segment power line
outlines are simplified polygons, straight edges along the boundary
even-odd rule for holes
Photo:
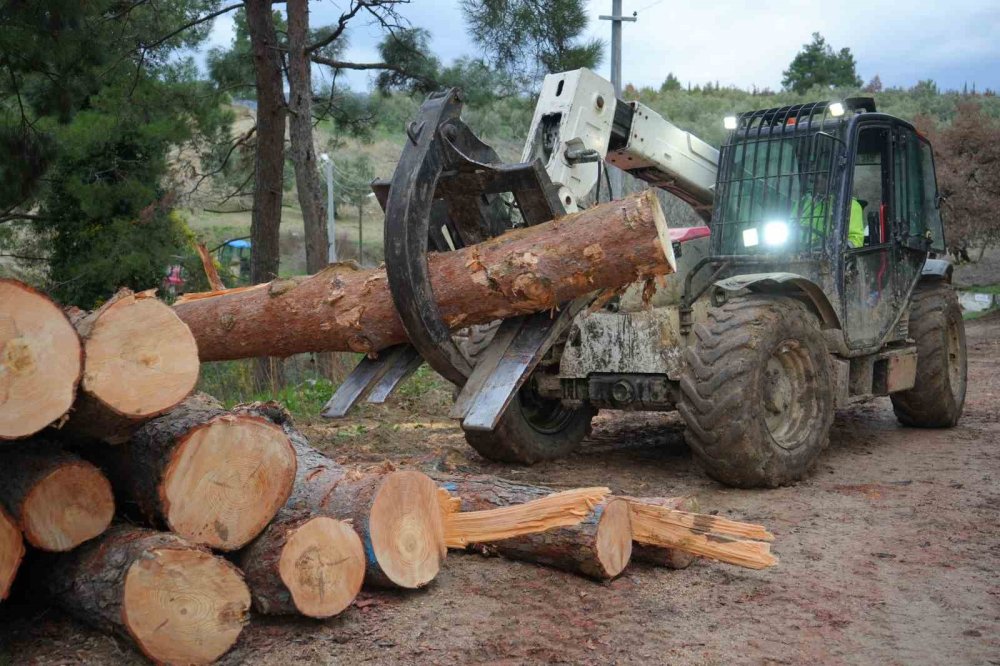
[[[655,1],[645,6],[640,9],[636,10],[635,9],[636,13],[641,13],[666,1],[664,0],[655,0]]]

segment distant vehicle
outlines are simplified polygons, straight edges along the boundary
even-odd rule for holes
[[[245,238],[237,238],[225,241],[213,250],[221,269],[237,280],[240,285],[250,284],[250,260],[252,249],[251,241]]]

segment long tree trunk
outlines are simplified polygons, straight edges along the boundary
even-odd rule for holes
[[[6,599],[25,553],[21,532],[12,517],[0,505],[0,601]]]
[[[496,552],[511,559],[532,562],[599,579],[610,579],[621,573],[631,558],[632,540],[628,504],[622,499],[611,497],[606,489],[602,489],[604,496],[587,504],[585,508],[574,516],[575,524],[550,527],[544,520],[537,525],[541,532],[471,544],[473,548],[488,552]],[[468,512],[494,511],[540,501],[562,495],[548,488],[515,483],[489,476],[467,477],[450,477],[436,477],[444,489],[460,498],[460,513],[450,513],[451,517],[460,519]],[[524,517],[517,517],[517,522],[524,522]]]
[[[62,309],[43,294],[16,280],[0,279],[0,441],[31,436],[66,415],[74,401],[83,365],[82,345],[76,332]]]
[[[446,554],[443,519],[438,502],[438,488],[430,478],[420,472],[383,469],[371,471],[348,470],[311,448],[303,437],[294,433],[288,415],[273,402],[237,408],[252,414],[259,414],[282,426],[292,442],[297,456],[299,485],[281,513],[289,517],[327,517],[350,522],[361,538],[366,556],[365,582],[380,587],[418,588],[427,584],[435,577]],[[279,606],[287,609],[283,601]]]
[[[122,525],[111,529],[104,536],[52,561],[45,583],[54,599],[61,607],[81,620],[134,641],[141,651],[155,663],[178,664],[207,664],[219,658],[233,646],[246,623],[250,602],[250,594],[238,570],[227,561],[174,535]]]
[[[226,412],[216,401],[197,393],[168,414],[149,421],[123,446],[87,450],[86,454],[99,460],[108,473],[123,505],[152,526],[166,528],[195,543],[226,551],[237,550],[259,535],[287,500],[292,490],[296,467],[294,450],[285,434],[271,422],[253,415]]]
[[[598,289],[616,288],[636,281],[670,273],[674,265],[668,230],[654,192],[649,192],[598,206],[547,223],[513,231],[496,238],[458,251],[429,255],[429,274],[445,324],[454,329],[516,315],[556,308],[559,304]],[[302,280],[278,280],[268,285],[191,297],[174,307],[196,336],[202,361],[253,357],[268,353],[281,356],[310,351],[376,351],[407,339],[393,304],[384,269],[359,271],[340,264]]]
[[[142,423],[175,407],[194,391],[200,368],[197,348],[191,332],[170,307],[156,298],[154,290],[137,294],[124,288],[99,309],[89,313],[74,309],[69,310],[69,316],[84,343],[84,371],[77,402],[63,430],[117,444],[125,442]]]
[[[103,473],[93,465],[49,442],[32,442],[31,446],[18,451],[0,451],[0,505],[4,506],[19,526],[28,542],[41,550],[58,552],[70,550],[78,545],[103,533],[111,523],[115,508],[111,485]]]
[[[278,275],[280,259],[279,236],[283,187],[284,149],[286,106],[283,90],[282,64],[270,0],[247,0],[244,5],[254,64],[257,101],[255,168],[255,181],[251,227],[251,283],[256,284],[272,280]],[[254,369],[255,384],[259,390],[270,390],[283,384],[283,368],[282,363],[259,358]],[[266,351],[256,356],[263,357],[272,355]]]
[[[307,0],[288,0],[286,6],[288,21],[288,79],[290,92],[289,105],[289,132],[291,157],[294,167],[298,198],[303,218],[307,271],[311,274],[322,270],[328,263],[328,237],[325,219],[325,203],[313,139],[312,106],[311,61],[306,51],[309,33],[309,12]]]
[[[307,272],[311,274],[321,271],[328,263],[328,248],[329,242],[324,198],[314,144],[312,109],[311,61],[306,51],[309,34],[309,17],[308,0],[289,0],[286,4],[288,23],[288,39],[287,70],[290,94],[289,105],[289,130],[291,158],[294,168],[298,198],[303,219]],[[334,371],[334,359],[331,353],[317,353],[315,358],[320,375],[332,380]]]

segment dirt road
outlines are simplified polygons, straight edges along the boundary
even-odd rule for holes
[[[571,458],[522,470],[483,463],[444,418],[400,418],[389,411],[369,411],[362,421],[336,427],[317,425],[309,430],[338,459],[351,463],[391,458],[401,464],[486,472],[559,486],[607,484],[617,491],[638,495],[696,494],[705,509],[719,508],[724,515],[762,522],[774,531],[781,565],[759,573],[703,561],[677,573],[633,564],[619,580],[603,585],[531,565],[469,555],[450,556],[443,574],[426,590],[414,594],[365,593],[344,616],[322,623],[256,617],[224,664],[429,663],[647,663],[1000,664],[1000,315],[969,323],[970,381],[965,416],[957,429],[924,431],[901,428],[885,399],[838,413],[831,444],[811,478],[797,486],[770,491],[725,490],[701,474],[682,443],[680,423],[673,416],[604,414],[598,418],[593,438]],[[0,663],[127,663],[140,661],[131,649],[48,610],[21,620],[0,612]]]

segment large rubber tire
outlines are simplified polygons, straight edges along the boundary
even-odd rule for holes
[[[801,303],[791,298],[766,295],[753,295],[734,298],[720,307],[710,308],[706,321],[693,327],[694,342],[685,349],[686,373],[680,382],[681,394],[678,408],[687,424],[686,439],[708,474],[724,484],[744,488],[781,486],[802,479],[828,444],[834,409],[831,362],[817,317]]]
[[[909,335],[916,341],[918,355],[915,388],[890,395],[897,419],[904,425],[924,428],[949,427],[956,425],[963,411],[967,384],[967,355],[964,322],[956,293],[949,284],[941,281],[918,286],[911,300],[909,323]]]
[[[591,430],[591,420],[595,413],[593,407],[566,408],[559,401],[538,398],[529,387],[521,390],[508,407],[493,432],[465,430],[466,440],[476,451],[489,460],[508,463],[530,464],[562,457],[576,449]]]

